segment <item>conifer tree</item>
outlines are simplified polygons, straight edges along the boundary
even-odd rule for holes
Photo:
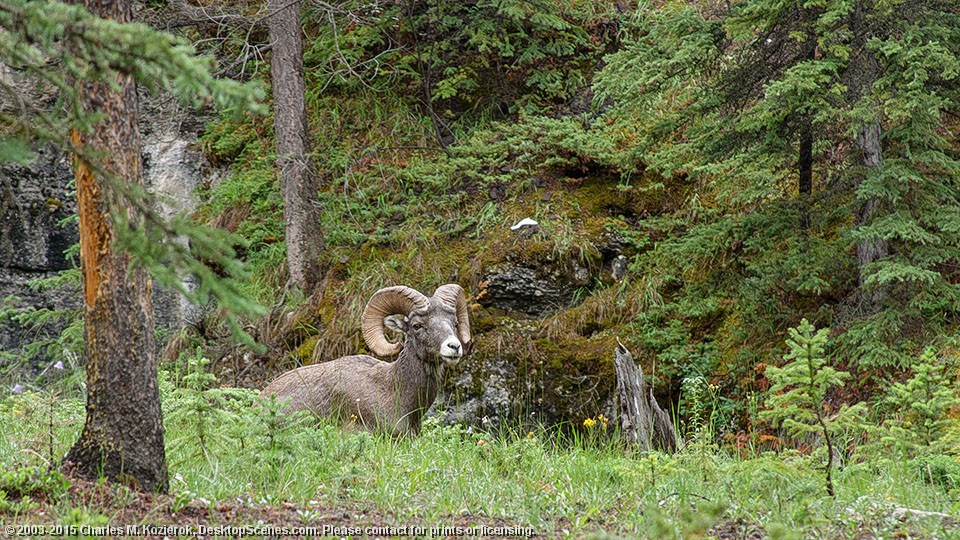
[[[310,155],[310,137],[305,100],[302,33],[300,22],[300,1],[272,0],[268,4],[268,26],[272,45],[271,72],[278,174],[284,203],[285,240],[291,285],[308,294],[320,281],[319,257],[324,248],[325,241],[322,232],[316,168]]]
[[[769,366],[765,372],[771,383],[766,401],[766,410],[760,412],[760,417],[784,428],[791,437],[798,438],[808,435],[820,436],[826,448],[825,480],[827,492],[831,496],[835,495],[832,473],[837,446],[834,437],[844,429],[857,423],[857,418],[866,411],[863,402],[853,406],[842,405],[837,413],[827,410],[827,395],[831,389],[843,385],[850,375],[827,364],[825,350],[828,340],[829,329],[817,329],[804,318],[798,327],[789,329],[789,338],[786,342],[789,350],[784,358],[787,362],[783,367]]]
[[[646,9],[596,83],[601,98],[617,99],[609,117],[638,131],[639,160],[672,180],[671,186],[689,197],[674,219],[653,223],[671,236],[648,259],[659,273],[674,277],[700,276],[686,287],[692,296],[703,296],[705,289],[720,298],[736,298],[739,307],[757,317],[771,317],[781,323],[798,313],[783,310],[784,305],[801,311],[805,297],[848,298],[839,314],[842,347],[865,368],[896,366],[910,361],[892,345],[925,324],[936,324],[944,313],[960,313],[960,290],[948,273],[960,258],[960,152],[950,138],[960,107],[960,4],[947,0],[817,0],[813,1],[747,0],[720,5],[713,2],[667,2],[662,9]]]
[[[75,128],[71,137],[77,151],[74,165],[80,223],[81,269],[83,277],[85,345],[87,392],[86,419],[82,433],[65,458],[83,477],[96,478],[101,475],[113,480],[121,479],[141,489],[165,492],[168,485],[154,337],[152,298],[149,280],[143,268],[130,269],[130,254],[112,251],[117,225],[110,219],[113,184],[101,180],[105,174],[142,187],[143,179],[136,82],[130,74],[118,73],[109,81],[83,81],[79,96],[84,112],[100,116],[89,133]],[[122,2],[89,2],[87,6],[95,15],[122,23],[131,21],[131,3]],[[83,156],[100,155],[100,174]],[[138,224],[141,219],[135,209],[128,209],[127,222]]]
[[[211,279],[212,271],[199,260],[205,258],[236,269],[231,250],[216,242],[223,238],[199,228],[185,228],[185,218],[167,222],[159,218],[144,191],[138,126],[136,81],[155,89],[162,87],[199,104],[207,101],[253,107],[256,94],[238,84],[213,80],[208,63],[196,57],[191,48],[179,40],[141,25],[130,24],[131,2],[87,2],[91,11],[58,2],[29,2],[22,0],[0,0],[0,62],[59,91],[58,107],[45,110],[24,101],[18,109],[3,112],[4,140],[19,150],[0,157],[30,159],[29,145],[37,140],[54,142],[73,151],[80,221],[87,379],[87,415],[83,432],[65,459],[82,475],[122,481],[140,489],[162,491],[168,488],[158,388],[148,269],[170,283],[177,270],[196,270],[202,283],[194,298],[215,295],[234,309],[250,309],[228,280]],[[186,248],[171,236],[179,230],[198,242]]]
[[[950,409],[960,409],[960,393],[952,375],[932,349],[927,348],[913,366],[913,376],[905,382],[898,382],[891,385],[882,403],[889,408],[889,413],[884,417],[880,435],[880,445],[901,450],[910,458],[938,452],[957,454],[960,450],[954,441],[951,449],[949,428],[953,421],[949,416]]]

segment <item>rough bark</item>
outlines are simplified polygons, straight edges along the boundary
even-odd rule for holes
[[[319,257],[325,247],[320,223],[320,207],[316,172],[310,157],[309,133],[305,102],[305,86],[303,68],[303,51],[300,21],[300,1],[270,0],[268,6],[268,24],[272,51],[271,68],[277,162],[284,205],[285,237],[291,285],[308,292],[316,286],[320,278]]]
[[[861,154],[861,164],[865,171],[864,178],[873,170],[878,169],[882,164],[881,129],[879,121],[873,121],[862,128],[856,139],[855,143]],[[859,284],[862,291],[866,275],[865,270],[866,266],[888,255],[889,249],[886,241],[881,238],[868,238],[859,240],[856,246],[857,257],[859,272]],[[879,209],[880,204],[878,200],[874,198],[865,199],[859,206],[856,218],[858,226],[871,221]],[[863,291],[864,302],[870,312],[878,308],[884,294],[883,290],[875,289],[871,291]]]
[[[852,58],[844,81],[850,89],[852,102],[867,99],[881,71],[876,56],[865,46],[872,30],[867,17],[868,9],[863,2],[857,2],[851,16],[852,41],[853,49],[857,53]],[[879,118],[880,111],[876,111],[877,117],[865,123],[859,130],[853,142],[859,153],[854,156],[854,165],[864,171],[856,178],[854,190],[858,190],[863,181],[874,171],[882,166],[883,161],[882,148],[882,129]],[[859,276],[859,281],[864,307],[869,312],[876,312],[885,294],[884,290],[878,288],[870,291],[864,289],[867,265],[887,256],[890,252],[887,242],[881,238],[866,238],[858,241],[856,248]],[[856,210],[856,222],[858,226],[869,223],[880,210],[880,201],[875,198],[868,198],[861,201]]]
[[[143,184],[136,84],[130,75],[116,77],[117,90],[102,83],[83,83],[81,94],[85,110],[102,114],[102,118],[90,133],[73,132],[72,139],[79,152],[74,161],[78,205],[84,309],[87,396],[85,424],[79,438],[65,457],[65,464],[81,476],[95,479],[102,476],[143,490],[166,491],[168,484],[164,447],[164,436],[158,387],[150,281],[144,270],[130,268],[130,256],[112,249],[116,233],[110,210],[117,182]],[[87,1],[85,6],[98,16],[125,22],[131,20],[130,1]],[[81,155],[97,155],[96,167],[84,160]],[[136,216],[130,212],[128,218],[136,224]]]
[[[813,143],[812,124],[808,117],[803,122],[801,128],[799,146],[799,167],[798,190],[801,201],[801,228],[805,236],[809,234],[810,222],[810,198],[812,194],[812,184],[813,158],[812,151]]]
[[[676,433],[669,415],[661,409],[653,394],[652,388],[646,384],[642,371],[634,361],[630,352],[618,341],[614,359],[617,377],[617,392],[622,432],[629,445],[639,447],[642,452],[656,449],[672,453],[676,451]]]

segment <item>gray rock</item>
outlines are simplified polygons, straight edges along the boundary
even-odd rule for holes
[[[141,119],[142,149],[144,160],[145,180],[151,192],[158,197],[161,213],[166,219],[178,214],[193,212],[197,205],[195,190],[203,182],[213,183],[226,174],[225,170],[212,167],[205,157],[196,147],[197,138],[204,124],[204,116],[189,109],[182,109],[176,101],[167,97],[150,98],[142,95]],[[203,316],[205,306],[194,306],[175,291],[156,288],[154,296],[155,323],[158,328],[174,332],[186,323],[197,323]],[[187,289],[195,288],[195,284],[192,276],[182,276]],[[183,243],[189,242],[186,238],[177,240]]]
[[[21,321],[13,314],[41,309],[50,310],[75,310],[80,307],[79,292],[75,289],[38,289],[31,287],[31,283],[43,278],[55,277],[59,271],[73,267],[63,252],[78,242],[77,221],[68,219],[77,212],[75,198],[68,186],[72,180],[72,172],[67,158],[51,147],[42,147],[37,152],[37,159],[27,165],[0,165],[0,313],[6,312],[9,316],[0,318],[0,349],[15,356],[25,343],[56,337],[67,326],[67,320],[50,320],[36,327]],[[42,359],[26,359],[35,365]]]
[[[7,312],[21,311],[39,308],[58,309],[79,309],[81,291],[74,289],[36,291],[27,286],[33,280],[51,276],[74,265],[63,253],[78,242],[77,221],[68,219],[76,214],[75,194],[70,190],[73,174],[69,158],[65,153],[51,146],[38,149],[36,160],[26,165],[0,165],[0,299],[18,297],[16,301],[7,302]],[[165,217],[195,209],[194,191],[200,182],[213,182],[225,172],[211,166],[195,145],[205,119],[193,111],[181,109],[175,100],[169,98],[141,96],[141,128],[145,178],[152,192],[158,196]],[[170,332],[179,329],[185,321],[198,318],[202,308],[189,305],[178,293],[157,287],[153,296],[156,328]],[[10,317],[0,318],[0,344],[7,352],[20,350],[29,341],[57,336],[64,324],[52,324],[36,329],[24,328]],[[185,275],[184,279],[190,287],[191,277]]]
[[[486,429],[492,429],[502,425],[509,425],[516,415],[517,405],[514,393],[511,389],[518,384],[516,367],[504,358],[489,359],[480,366],[478,360],[474,358],[468,365],[457,369],[458,375],[453,375],[444,387],[445,391],[441,393],[427,413],[428,416],[440,416],[443,422],[482,427]],[[478,394],[475,383],[478,378],[481,382]]]
[[[576,303],[577,290],[591,283],[592,276],[589,270],[572,259],[565,262],[554,262],[538,266],[508,263],[493,268],[482,278],[486,284],[486,292],[480,300],[481,305],[489,307],[533,315],[542,315],[558,311]]]
[[[78,241],[76,222],[62,222],[76,213],[75,197],[68,187],[73,178],[67,158],[50,147],[44,147],[37,152],[38,156],[34,162],[24,166],[8,164],[0,167],[0,267],[28,272],[43,273],[66,269],[71,266],[63,252]]]

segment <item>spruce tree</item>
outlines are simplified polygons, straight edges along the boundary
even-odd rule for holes
[[[145,267],[170,282],[176,270],[196,270],[203,284],[195,297],[216,293],[231,308],[249,309],[251,304],[243,300],[228,280],[211,279],[211,270],[200,260],[207,254],[213,262],[237,268],[231,251],[209,240],[215,236],[198,227],[186,228],[184,217],[171,222],[161,219],[143,189],[136,85],[139,80],[154,89],[162,87],[198,104],[211,99],[223,104],[251,105],[255,94],[237,84],[217,81],[210,74],[209,63],[198,58],[184,42],[141,25],[131,24],[131,2],[86,2],[90,10],[57,2],[27,2],[20,0],[0,0],[0,63],[59,91],[59,101],[53,109],[43,109],[26,101],[0,118],[7,129],[2,138],[17,150],[0,157],[29,160],[29,146],[37,140],[55,142],[73,153],[79,213],[83,283],[87,394],[86,422],[79,438],[65,458],[80,475],[93,478],[104,476],[145,490],[165,491],[168,485],[154,343],[150,282]],[[169,234],[178,230],[191,232],[197,244],[185,247]]]
[[[637,131],[637,159],[669,180],[666,185],[686,199],[669,219],[650,220],[649,225],[668,236],[646,260],[650,268],[680,285],[681,298],[710,296],[741,309],[742,333],[783,323],[810,308],[846,298],[836,312],[843,349],[864,368],[889,368],[910,362],[894,345],[960,311],[960,292],[949,272],[960,260],[960,153],[952,140],[960,110],[960,4],[947,0],[819,0],[809,1],[747,0],[723,5],[712,2],[668,2],[660,9],[645,9],[629,31],[621,51],[607,57],[607,66],[595,84],[601,98],[615,100],[608,119]]]
[[[836,495],[832,475],[837,447],[835,437],[845,429],[858,423],[858,417],[865,413],[865,406],[862,402],[852,406],[842,405],[837,412],[829,410],[827,400],[828,394],[832,389],[843,385],[850,375],[829,365],[825,354],[828,338],[829,329],[817,329],[804,318],[798,327],[789,329],[788,352],[784,358],[787,362],[783,367],[769,366],[766,370],[766,375],[771,383],[766,400],[766,409],[760,412],[760,418],[771,421],[774,425],[783,427],[791,437],[799,438],[809,435],[819,436],[826,449],[827,459],[824,469],[826,489],[830,496]]]
[[[955,422],[949,417],[951,409],[960,409],[960,392],[954,380],[955,375],[949,372],[944,361],[937,357],[933,349],[927,348],[913,366],[913,375],[908,380],[892,384],[882,402],[888,411],[878,431],[880,447],[898,449],[909,458],[937,453],[958,454],[960,450],[950,432],[950,426]]]

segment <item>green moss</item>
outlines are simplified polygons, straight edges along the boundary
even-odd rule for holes
[[[478,303],[471,306],[471,331],[475,334],[483,334],[494,331],[499,326],[501,315],[496,313],[492,310],[481,307]]]
[[[609,334],[604,334],[588,337],[577,334],[569,334],[563,337],[552,339],[540,339],[536,341],[537,348],[546,366],[552,369],[562,370],[583,375],[598,375],[606,373],[612,373],[612,360],[616,345],[616,337]],[[609,369],[605,368],[608,363]]]
[[[311,363],[313,356],[319,337],[315,335],[309,337],[301,344],[292,351],[291,355],[299,361],[300,363],[305,365]]]

